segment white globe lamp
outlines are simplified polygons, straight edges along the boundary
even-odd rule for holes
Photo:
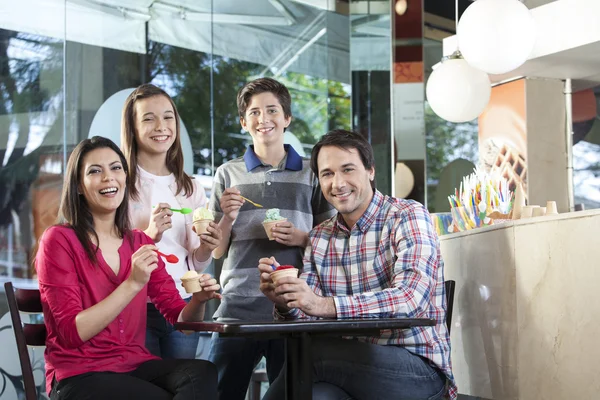
[[[535,22],[529,9],[518,0],[477,0],[463,12],[458,24],[457,31],[458,44],[465,60],[474,67],[490,74],[501,74],[509,72],[517,68],[527,60],[535,44],[536,34]]]
[[[440,117],[448,121],[458,123],[470,121],[476,118],[483,112],[489,101],[491,93],[491,83],[486,73],[471,66],[462,58],[460,52],[457,51],[450,56],[444,58],[439,66],[433,70],[429,77],[426,88],[427,101],[434,112]]]

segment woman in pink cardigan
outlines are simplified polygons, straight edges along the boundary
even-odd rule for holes
[[[128,206],[127,163],[119,148],[107,138],[94,137],[80,143],[70,156],[65,177],[60,212],[65,224],[49,227],[40,239],[36,262],[42,304],[47,333],[45,356],[47,390],[52,400],[95,399],[170,399],[183,400],[216,398],[216,368],[211,363],[201,360],[163,360],[151,354],[145,347],[146,303],[148,297],[171,325],[177,321],[200,321],[204,318],[205,303],[212,298],[220,298],[219,284],[207,274],[198,277],[203,290],[194,294],[189,303],[183,301],[161,258],[156,253],[157,248],[149,237],[141,231],[129,229]]]
[[[203,188],[183,171],[183,154],[180,135],[180,119],[173,100],[165,91],[151,84],[143,84],[133,91],[124,104],[122,119],[121,145],[130,167],[129,174],[130,215],[132,226],[142,230],[160,246],[162,252],[176,255],[180,262],[166,265],[167,271],[180,289],[180,296],[189,302],[189,296],[181,286],[181,277],[189,270],[203,271],[210,263],[212,250],[218,246],[221,239],[221,231],[216,223],[211,223],[207,234],[199,236],[193,231],[192,214],[175,213],[169,209],[194,208],[205,207],[207,199]],[[148,303],[148,323],[146,335],[146,345],[152,354],[164,358],[195,358],[199,337],[199,333],[185,334],[176,330],[161,314],[152,303]]]

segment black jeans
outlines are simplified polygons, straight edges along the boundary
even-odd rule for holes
[[[143,363],[135,370],[129,373],[97,372],[82,374],[68,378],[56,383],[51,394],[51,400],[132,400],[136,399],[161,400],[217,400],[217,370],[213,364],[204,360],[187,360],[169,359],[167,360],[154,360]]]

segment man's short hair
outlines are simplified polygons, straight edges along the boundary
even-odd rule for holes
[[[240,89],[237,96],[237,104],[239,117],[245,120],[245,114],[252,97],[258,94],[270,92],[277,97],[282,108],[286,118],[292,117],[291,106],[291,96],[286,86],[274,79],[265,77],[250,81]]]
[[[318,156],[322,147],[327,146],[333,146],[347,150],[352,149],[356,149],[366,170],[374,168],[375,164],[373,150],[371,145],[364,136],[356,132],[340,129],[336,129],[329,132],[322,137],[313,148],[312,151],[310,163],[311,169],[316,176],[319,177],[318,162]]]

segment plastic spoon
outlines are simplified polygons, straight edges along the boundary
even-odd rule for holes
[[[168,255],[165,254],[157,250],[156,249],[157,254],[163,257],[164,257],[165,261],[166,261],[170,263],[178,263],[179,261],[178,257],[172,254]]]
[[[189,214],[193,212],[193,209],[189,208],[180,208],[182,209],[169,208],[171,211],[176,212],[181,212],[179,213],[186,215],[184,214]],[[155,206],[151,207],[153,208],[157,207]]]
[[[240,195],[240,197],[241,197],[245,200],[252,204],[256,207],[263,208],[263,206],[245,197]]]

